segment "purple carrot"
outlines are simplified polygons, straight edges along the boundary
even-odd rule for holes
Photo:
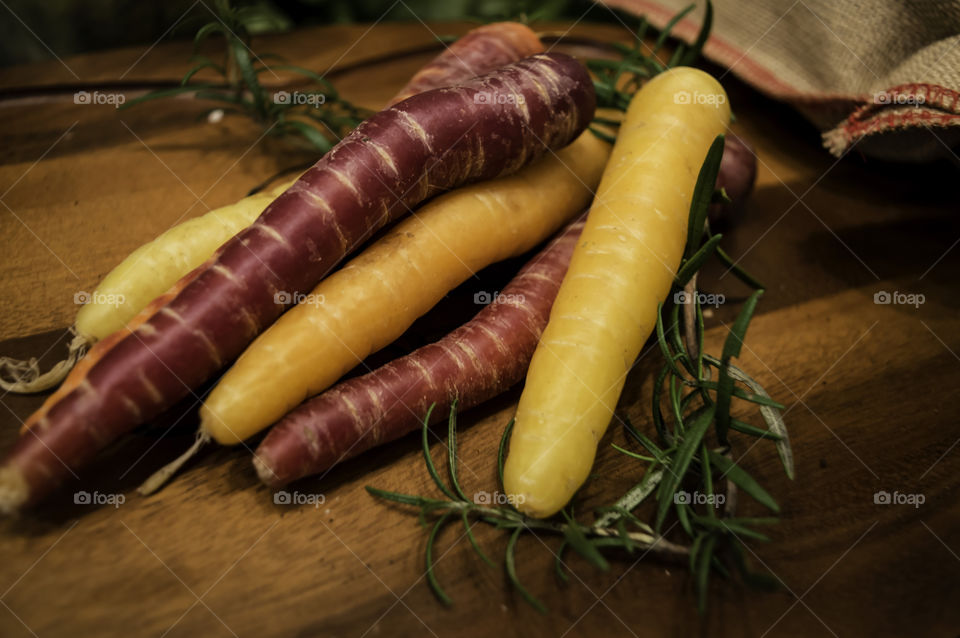
[[[240,354],[258,333],[271,324],[286,307],[277,300],[293,299],[308,291],[371,234],[428,197],[461,184],[514,172],[550,149],[564,147],[586,128],[594,114],[595,96],[588,72],[576,59],[560,54],[539,54],[454,87],[422,93],[378,113],[357,128],[267,208],[258,220],[220,248],[211,260],[194,271],[119,332],[97,344],[37,413],[28,418],[26,431],[0,466],[0,511],[10,512],[38,501],[111,442],[176,403]]]

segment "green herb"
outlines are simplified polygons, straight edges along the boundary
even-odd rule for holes
[[[590,59],[585,63],[595,76],[594,85],[596,90],[598,106],[625,111],[633,95],[644,82],[668,69],[678,66],[689,66],[698,60],[711,29],[713,13],[711,1],[707,0],[703,23],[697,37],[692,45],[678,43],[670,59],[664,64],[659,57],[675,25],[696,7],[693,3],[677,14],[665,25],[652,48],[644,42],[650,25],[642,16],[635,31],[632,46],[615,43],[611,45],[620,58],[616,60],[604,59]],[[616,121],[599,122],[616,127]]]
[[[386,491],[367,486],[368,493],[380,498],[419,508],[422,520],[434,515],[436,519],[427,538],[425,557],[428,584],[441,602],[450,604],[450,600],[437,579],[434,568],[434,549],[439,530],[455,517],[459,518],[474,550],[489,566],[495,564],[482,550],[473,534],[472,525],[481,522],[510,532],[504,558],[507,576],[514,588],[533,606],[544,613],[547,608],[520,583],[515,570],[515,554],[519,537],[526,532],[557,535],[565,539],[564,543],[601,570],[610,567],[601,550],[615,548],[631,551],[639,549],[683,560],[689,550],[668,541],[633,516],[625,507],[615,506],[611,509],[617,520],[605,525],[600,521],[592,525],[580,523],[566,512],[562,521],[536,519],[523,515],[510,505],[500,506],[486,502],[485,498],[468,499],[457,482],[456,427],[456,407],[451,408],[448,439],[449,486],[440,476],[433,461],[428,442],[429,417],[433,409],[432,405],[422,426],[422,449],[429,474],[438,488],[448,498],[439,499]],[[500,448],[505,448],[513,422],[505,429]],[[633,497],[633,508],[643,499]],[[643,484],[641,490],[649,489]]]
[[[127,102],[120,108],[128,108],[156,99],[188,95],[218,104],[203,113],[202,118],[215,111],[247,116],[263,127],[264,134],[294,141],[299,145],[324,153],[368,116],[368,112],[343,100],[330,82],[314,71],[286,63],[277,55],[255,53],[251,47],[251,34],[274,22],[277,18],[262,5],[235,7],[227,0],[215,0],[214,20],[202,26],[194,37],[193,65],[182,78],[180,87],[155,91]],[[293,73],[307,81],[292,90],[271,89],[262,84],[261,79],[266,73],[278,79],[278,72]],[[221,35],[225,48],[221,62],[198,53],[200,47],[210,36]],[[191,82],[195,75],[204,70],[214,71],[222,80],[214,82]],[[276,61],[269,65],[266,60]]]

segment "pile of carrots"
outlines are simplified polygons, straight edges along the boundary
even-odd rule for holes
[[[526,378],[505,469],[506,488],[529,515],[545,517],[558,511],[585,480],[631,364],[654,326],[657,304],[666,296],[683,253],[687,212],[699,168],[714,138],[724,133],[730,116],[722,86],[701,71],[681,67],[658,75],[635,95],[612,147],[587,129],[595,115],[596,99],[590,74],[576,58],[545,51],[536,34],[518,23],[499,23],[472,30],[419,72],[385,109],[371,117],[296,180],[179,225],[138,249],[105,278],[97,292],[124,300],[118,305],[89,304],[77,315],[70,360],[52,372],[7,383],[16,390],[37,391],[63,383],[25,423],[21,436],[0,464],[0,511],[14,513],[41,501],[113,441],[152,419],[229,366],[202,405],[199,441],[235,445],[272,426],[252,461],[261,480],[274,488],[316,473],[374,446],[391,441],[418,427],[432,404],[434,418],[484,402]],[[551,238],[494,301],[468,322],[440,340],[358,378],[336,383],[366,357],[390,344],[456,286],[489,264],[527,252]],[[672,97],[682,92],[724,97],[691,105]]]

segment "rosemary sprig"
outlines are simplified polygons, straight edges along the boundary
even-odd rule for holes
[[[695,8],[696,4],[691,4],[679,12],[663,27],[652,49],[644,41],[650,26],[645,18],[640,17],[631,47],[616,42],[611,46],[620,56],[619,60],[599,59],[587,60],[587,66],[595,74],[594,85],[597,93],[598,107],[612,108],[625,111],[632,96],[643,83],[663,71],[678,66],[689,66],[698,60],[712,27],[713,11],[711,1],[706,0],[706,8],[703,22],[694,43],[689,46],[679,42],[666,64],[659,57],[675,25]],[[606,123],[615,126],[615,122]]]
[[[227,0],[215,0],[215,20],[201,26],[194,38],[193,65],[182,78],[180,87],[155,91],[126,102],[121,108],[127,108],[158,99],[192,94],[195,99],[210,101],[217,104],[200,115],[204,117],[215,111],[246,116],[261,125],[266,135],[293,140],[299,145],[324,153],[368,116],[368,112],[342,99],[331,83],[318,73],[301,67],[285,63],[279,55],[255,53],[251,47],[251,29],[268,18],[259,5],[235,7]],[[260,82],[264,73],[291,72],[308,81],[294,91],[269,89]],[[223,37],[225,48],[222,63],[198,53],[200,46],[210,37],[216,35]],[[204,70],[213,71],[222,78],[219,82],[192,82],[195,75]],[[268,65],[266,60],[277,61]]]
[[[598,568],[605,569],[610,566],[600,550],[615,547],[631,552],[639,549],[683,559],[689,550],[668,541],[637,519],[625,507],[614,507],[619,517],[608,524],[582,524],[566,513],[563,521],[535,519],[522,514],[510,505],[487,503],[480,493],[471,500],[467,498],[457,480],[456,429],[456,406],[452,407],[449,421],[448,446],[449,486],[441,477],[433,461],[429,445],[429,417],[433,409],[432,405],[422,426],[422,448],[429,475],[446,499],[442,499],[385,491],[367,485],[366,490],[374,496],[398,503],[419,508],[421,521],[425,522],[428,516],[437,517],[427,538],[425,557],[428,584],[442,603],[450,604],[451,600],[440,584],[434,570],[434,548],[439,531],[448,522],[459,516],[472,547],[485,562],[492,566],[493,562],[481,548],[473,533],[472,527],[478,521],[510,532],[504,560],[508,578],[514,587],[535,608],[545,612],[546,608],[520,582],[515,569],[515,550],[520,537],[524,532],[557,535],[564,539],[564,546],[569,546]],[[512,421],[505,430],[501,439],[501,449],[505,449],[512,425]]]

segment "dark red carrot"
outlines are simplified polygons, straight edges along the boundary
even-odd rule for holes
[[[729,197],[729,202],[711,204],[708,210],[712,230],[722,230],[734,226],[742,219],[745,209],[745,203],[754,186],[757,174],[757,156],[751,145],[740,137],[730,132],[726,136],[722,159],[715,187],[724,189]]]
[[[455,398],[459,409],[465,410],[494,397],[523,379],[584,223],[585,216],[572,223],[518,273],[497,298],[470,321],[439,340],[360,377],[353,378],[308,401],[284,417],[264,438],[254,456],[254,465],[261,480],[271,487],[279,487],[297,479],[321,472],[339,462],[417,429],[431,404],[437,404],[431,416],[434,422],[446,417]]]
[[[544,47],[536,34],[525,25],[515,22],[501,22],[484,25],[473,29],[444,49],[442,53],[416,73],[389,103],[391,105],[428,90],[444,86],[448,86],[544,51]]]
[[[274,202],[254,224],[223,246],[208,263],[195,270],[124,331],[99,343],[27,424],[30,430],[21,437],[0,467],[0,511],[12,511],[38,501],[110,442],[174,404],[241,353],[245,346],[285,309],[276,299],[292,299],[309,290],[368,236],[421,201],[447,188],[516,171],[548,150],[563,147],[583,131],[595,113],[595,96],[589,75],[579,62],[563,54],[540,54],[451,88],[420,94],[376,114],[350,134]]]

